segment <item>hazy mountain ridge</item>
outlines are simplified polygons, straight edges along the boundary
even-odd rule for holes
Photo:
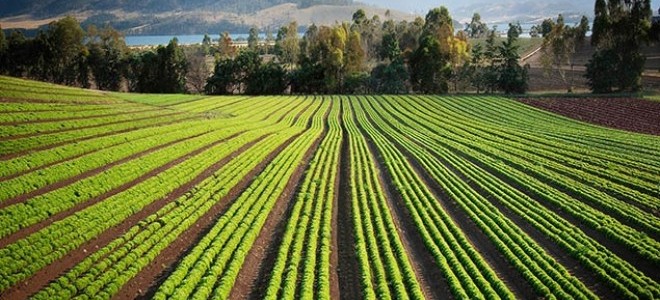
[[[26,14],[30,14],[36,18],[46,18],[68,13],[81,11],[104,12],[118,10],[129,13],[153,14],[167,12],[200,10],[202,7],[204,11],[217,11],[237,13],[241,14],[253,12],[286,3],[292,3],[302,8],[323,4],[332,5],[353,5],[353,0],[141,0],[137,1],[131,0],[26,0],[19,1],[13,0],[0,0],[0,17],[6,17]]]
[[[351,0],[193,0],[148,0],[140,1],[118,0],[45,0],[28,0],[18,6],[15,0],[0,0],[0,24],[4,29],[13,28],[36,28],[65,15],[74,15],[86,27],[91,24],[101,26],[108,24],[127,34],[164,34],[168,35],[214,33],[225,31],[236,33],[247,32],[251,26],[255,26],[263,30],[269,28],[273,32],[292,21],[296,21],[303,27],[312,24],[325,25],[351,20],[353,12],[363,7],[369,16],[378,15],[383,19],[388,9],[356,3]],[[392,10],[390,17],[397,20],[412,20],[415,16]]]
[[[489,2],[467,5],[453,11],[453,15],[458,19],[464,22],[469,22],[469,19],[474,12],[480,13],[482,19],[490,23],[496,23],[517,21],[524,22],[539,22],[546,18],[555,18],[559,14],[563,14],[567,22],[572,22],[575,18],[578,22],[581,15],[587,15],[591,20],[593,13],[593,3],[585,1],[556,1],[552,2],[544,1],[509,1],[500,3]]]

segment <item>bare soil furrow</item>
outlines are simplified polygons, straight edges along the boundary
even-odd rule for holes
[[[105,231],[94,239],[87,242],[46,267],[38,271],[31,277],[5,291],[0,298],[7,299],[25,299],[42,289],[50,282],[72,268],[83,260],[92,253],[106,246],[115,239],[125,233],[140,221],[155,213],[164,206],[180,197],[207,178],[213,174],[233,158],[245,151],[260,140],[267,136],[263,136],[248,143],[231,154],[207,168],[192,180],[178,187],[164,198],[155,201],[151,203],[138,212],[130,216],[120,224]],[[185,160],[229,139],[239,135],[239,134],[232,137],[218,141],[209,146],[190,153],[165,166],[160,170],[155,170],[139,178],[140,183],[141,182]]]
[[[19,231],[0,240],[0,248],[12,243],[42,229],[55,222],[63,219],[81,210],[91,206],[134,186],[139,184],[147,179],[175,166],[188,159],[210,148],[234,138],[242,134],[242,131],[224,139],[219,140],[190,152],[152,170],[131,181],[125,183],[103,194],[79,204],[67,210],[52,216],[48,219],[44,221],[28,227],[24,228]],[[86,173],[69,179],[74,182],[86,177]],[[100,173],[107,169],[107,166],[103,166],[99,172]],[[50,185],[45,188],[50,188]]]

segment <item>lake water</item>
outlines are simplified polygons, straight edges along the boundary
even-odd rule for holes
[[[127,36],[125,38],[126,44],[129,46],[150,46],[167,45],[173,37],[177,37],[179,44],[185,44],[183,45],[194,44],[198,44],[202,43],[204,36],[203,34],[199,35],[149,35]],[[235,41],[240,40],[246,40],[249,34],[230,34],[231,38]],[[216,43],[219,38],[219,34],[210,35],[211,39]],[[265,35],[261,34],[260,38],[265,38]]]

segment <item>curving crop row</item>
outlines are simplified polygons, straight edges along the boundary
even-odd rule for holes
[[[219,218],[210,230],[180,263],[175,270],[160,287],[154,296],[155,299],[161,299],[206,298],[210,297],[224,299],[228,297],[238,274],[239,269],[262,228],[268,216],[291,176],[302,160],[306,151],[320,135],[323,130],[323,117],[328,107],[327,103],[321,103],[312,118],[311,127],[305,131],[280,153],[239,197],[235,201],[223,216]],[[310,118],[308,113],[303,120]],[[298,120],[299,124],[305,122]]]
[[[258,130],[245,135],[246,140],[252,140],[264,134],[269,135],[276,131],[281,134],[269,136],[242,153],[184,195],[171,202],[133,227],[125,234],[85,259],[74,268],[32,297],[38,299],[69,298],[76,295],[86,295],[96,298],[108,299],[117,293],[126,282],[134,277],[187,229],[194,225],[210,208],[225,197],[229,191],[228,187],[236,185],[273,150],[290,137],[297,133],[300,129]],[[228,145],[227,151],[235,151],[239,145]]]
[[[350,179],[352,212],[357,256],[360,265],[362,293],[365,299],[388,299],[393,298],[404,299],[409,298],[421,300],[424,296],[398,232],[396,228],[376,170],[374,159],[368,148],[367,142],[360,132],[355,121],[355,117],[348,99],[342,99],[343,112],[342,119],[349,145],[350,161]]]
[[[102,135],[107,135],[118,134],[123,132],[141,129],[149,127],[156,127],[196,118],[190,115],[184,114],[173,114],[165,116],[158,116],[149,118],[114,124],[107,126],[87,128],[83,129],[41,134],[36,136],[25,137],[3,141],[0,144],[0,156],[3,155],[15,154],[23,151],[45,146],[62,144],[85,138],[92,138]]]
[[[384,163],[392,176],[392,182],[404,201],[427,247],[432,254],[438,265],[446,277],[452,291],[457,298],[468,298],[472,299],[497,297],[496,298],[514,299],[512,292],[507,288],[480,254],[476,250],[428,189],[403,158],[403,156],[383,134],[381,130],[375,129],[367,117],[376,115],[370,108],[361,108],[360,102],[366,102],[367,97],[354,102],[356,112],[360,125],[365,130],[365,135],[371,138],[382,155]]]
[[[506,140],[496,143],[478,138],[479,147],[474,147],[474,142],[465,138],[471,136],[473,141],[476,137],[462,127],[436,123],[436,128],[432,126],[428,129],[436,134],[446,132],[450,133],[448,143],[455,141],[461,141],[469,148],[501,159],[517,168],[523,173],[528,174],[546,184],[555,182],[561,182],[559,191],[551,194],[558,194],[549,201],[556,203],[554,199],[558,198],[562,199],[560,206],[566,211],[587,223],[595,229],[604,232],[607,236],[631,249],[656,264],[660,261],[660,244],[656,241],[636,229],[626,225],[609,215],[605,214],[601,210],[609,212],[651,233],[656,233],[660,225],[655,217],[629,205],[613,203],[603,200],[603,195],[596,190],[584,184],[580,185],[559,175],[550,173],[545,166],[548,162],[544,160],[531,160],[523,156],[512,155]],[[431,115],[424,115],[416,114],[415,118],[421,118],[430,122],[435,122]],[[577,195],[580,201],[576,201],[564,192],[569,191]],[[586,204],[586,199],[598,207],[603,206],[600,210]],[[593,200],[595,194],[601,195],[600,200]],[[551,185],[551,189],[556,189],[557,185]],[[454,138],[453,133],[461,133]],[[537,162],[530,165],[530,161]]]
[[[487,179],[497,180],[491,177],[486,177],[464,179],[491,191],[491,195],[516,212],[527,221],[546,234],[563,247],[587,266],[601,276],[622,294],[632,298],[631,295],[657,294],[654,282],[633,268],[629,264],[615,256],[601,246],[592,241],[571,224],[565,221],[530,199],[526,199],[519,192],[517,197],[520,204],[514,209],[511,203],[511,194],[504,196],[499,192],[494,192],[496,187],[504,187],[509,186],[501,182],[489,184]],[[463,162],[453,153],[465,153],[486,164],[490,164],[497,170],[503,170],[503,164],[497,162],[498,155],[474,155],[475,150],[469,147],[458,145],[459,141],[466,143],[473,143],[475,142],[455,135],[444,137],[437,134],[449,132],[440,129],[426,130],[424,123],[424,117],[420,115],[406,116],[404,123],[411,127],[404,132],[410,136],[440,157],[451,163],[457,169],[469,174],[471,170],[480,170],[478,166]],[[533,213],[529,210],[525,211],[520,208],[528,208],[532,205],[537,212]],[[425,167],[430,171],[435,171],[431,164]],[[607,270],[616,277],[606,275]],[[447,176],[438,174],[437,178]],[[402,118],[406,114],[398,115]],[[442,149],[445,145],[449,149]],[[529,183],[523,186],[530,187]],[[490,161],[484,160],[490,157]]]
[[[56,222],[34,234],[0,249],[0,292],[17,282],[27,278],[48,264],[62,257],[68,252],[100,234],[107,229],[122,222],[126,218],[137,212],[150,203],[164,197],[179,186],[191,180],[216,161],[216,157],[226,155],[232,143],[238,146],[248,143],[239,136],[227,142],[218,144],[126,190],[60,221]],[[279,125],[282,131],[284,125]],[[87,229],[81,232],[79,228]]]
[[[335,196],[335,181],[337,177],[337,166],[339,159],[342,136],[339,120],[340,107],[338,99],[332,99],[333,105],[329,115],[328,124],[329,129],[317,152],[311,162],[289,218],[265,295],[264,299],[330,299],[330,280],[329,275],[330,267],[332,203]]]

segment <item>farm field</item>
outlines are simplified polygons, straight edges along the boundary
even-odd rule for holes
[[[540,109],[547,109],[573,117],[586,114],[577,101],[516,100],[495,96],[283,96],[273,97],[115,94],[75,89],[0,76],[0,299],[136,299],[540,299],[660,299],[660,140],[657,119],[660,102],[630,99],[610,107],[584,100],[600,110],[586,120],[610,126],[624,122],[601,117],[617,113],[635,119],[637,113],[645,115],[639,126],[618,127],[647,133],[637,133],[586,123]]]

